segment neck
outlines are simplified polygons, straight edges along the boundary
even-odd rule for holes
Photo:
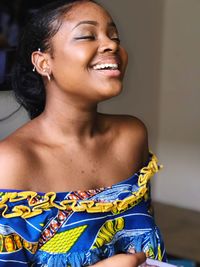
[[[37,118],[41,123],[42,127],[48,135],[50,133],[52,137],[57,138],[56,140],[65,140],[66,136],[84,140],[82,139],[92,138],[97,132],[99,127],[98,118],[97,108],[97,104],[93,104],[83,103],[83,101],[71,101],[64,99],[53,98],[55,99],[48,100],[44,112]]]

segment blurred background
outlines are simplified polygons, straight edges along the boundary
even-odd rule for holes
[[[149,133],[149,147],[159,158],[160,163],[164,165],[163,170],[153,179],[153,200],[155,204],[155,215],[163,233],[168,253],[175,257],[184,258],[200,262],[200,173],[200,62],[200,0],[194,0],[97,0],[110,11],[118,27],[122,41],[129,54],[129,65],[124,85],[124,92],[118,97],[100,104],[99,110],[103,112],[132,114],[142,119],[148,127]],[[1,0],[0,5],[0,139],[2,139],[28,120],[27,114],[15,101],[8,81],[14,58],[18,37],[27,17],[40,6],[49,1],[28,1],[19,0],[5,1]]]

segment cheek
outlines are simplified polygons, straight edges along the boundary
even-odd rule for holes
[[[55,78],[59,83],[59,81],[63,82],[63,80],[68,80],[69,78],[73,79],[73,75],[77,77],[79,71],[82,66],[83,62],[83,56],[80,52],[76,52],[72,51],[70,53],[68,52],[60,52],[58,56],[57,54],[52,64],[52,72]]]
[[[120,54],[123,64],[123,70],[125,71],[126,68],[128,63],[128,54],[126,50],[125,50],[122,46],[120,50]]]
[[[85,47],[83,44],[80,48],[80,46],[76,46],[69,50],[63,55],[66,59],[66,65],[69,61],[70,66],[68,66],[68,68],[70,67],[72,72],[73,68],[80,69],[80,71],[89,67],[91,61],[95,53],[93,53],[93,48],[89,47]]]
[[[76,90],[76,87],[80,89],[81,85],[87,81],[86,76],[87,72],[88,60],[86,60],[86,52],[78,50],[73,50],[62,52],[60,51],[59,55],[56,56],[54,61],[52,65],[53,67],[52,71],[54,78],[55,83],[61,88],[64,88],[68,90]]]
[[[72,56],[75,63],[77,63],[77,65],[82,66],[83,66],[87,65],[90,59],[89,52],[87,49],[76,49],[74,52],[73,56]]]

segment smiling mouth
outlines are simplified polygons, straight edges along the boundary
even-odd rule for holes
[[[104,63],[100,64],[97,64],[92,67],[92,69],[100,74],[101,74],[107,77],[114,78],[120,78],[121,76],[121,71],[119,65],[120,64],[114,63]]]
[[[103,64],[98,64],[94,66],[93,67],[94,70],[119,70],[119,65],[115,63],[107,63]]]

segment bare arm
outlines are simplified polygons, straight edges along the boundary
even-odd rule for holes
[[[140,265],[145,262],[146,258],[145,254],[142,251],[141,253],[131,254],[118,254],[116,255],[101,261],[91,266],[96,267],[132,267],[136,267]]]
[[[5,143],[1,142],[0,145],[0,189],[19,189],[23,188],[24,184],[24,171],[26,163],[25,157],[24,156],[20,149],[13,145],[9,143]]]

